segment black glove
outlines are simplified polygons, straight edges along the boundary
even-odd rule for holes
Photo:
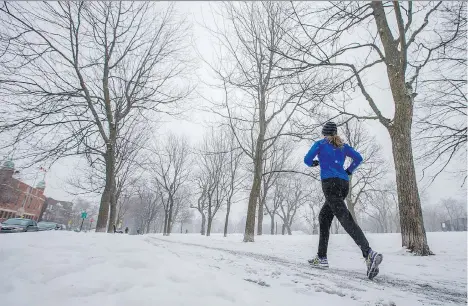
[[[348,175],[349,176],[353,175],[352,174],[347,168],[345,171]]]
[[[319,165],[319,161],[317,160],[313,160],[311,167],[315,167]]]

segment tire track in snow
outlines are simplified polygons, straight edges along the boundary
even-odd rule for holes
[[[284,258],[269,255],[223,248],[192,243],[168,240],[155,237],[149,237],[145,239],[149,244],[153,240],[170,244],[176,244],[195,247],[227,253],[237,256],[241,256],[264,262],[273,262],[285,268],[298,272],[295,276],[305,279],[326,279],[335,283],[340,288],[347,288],[356,291],[363,291],[361,287],[367,287],[371,289],[383,290],[388,287],[396,289],[403,292],[409,292],[424,297],[428,302],[440,301],[443,305],[448,302],[463,305],[467,305],[467,298],[466,287],[462,291],[447,287],[449,286],[459,287],[456,283],[444,283],[444,287],[435,286],[432,284],[395,278],[385,275],[380,275],[372,281],[368,280],[365,274],[352,271],[332,268],[325,270],[311,268],[307,263],[300,263],[288,260]],[[354,285],[350,284],[354,282]]]

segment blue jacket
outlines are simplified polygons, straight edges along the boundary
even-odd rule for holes
[[[340,178],[345,180],[349,180],[348,175],[343,167],[346,157],[350,157],[353,161],[347,170],[351,173],[359,166],[363,159],[361,155],[346,143],[342,148],[338,148],[329,143],[327,139],[323,139],[314,143],[309,151],[304,158],[304,163],[310,167],[314,159],[318,154],[318,158],[320,167],[321,180],[329,178]]]

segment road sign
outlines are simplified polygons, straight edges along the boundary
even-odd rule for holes
[[[87,213],[86,212],[82,212],[81,217],[82,219],[86,219],[87,217]]]

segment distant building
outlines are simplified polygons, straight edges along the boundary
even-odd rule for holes
[[[0,168],[0,221],[10,218],[21,217],[32,219],[36,221],[40,220],[40,215],[43,208],[46,197],[44,195],[45,183],[43,180],[38,183],[35,188],[13,177],[14,172],[15,174],[14,164],[11,160],[7,160]]]
[[[467,231],[467,218],[456,218],[458,219],[449,220],[441,223],[442,232],[443,231]]]
[[[72,215],[73,202],[55,200],[55,199],[47,197],[44,206],[43,212],[40,219],[42,221],[47,221],[54,222],[62,224],[67,225],[71,219]]]

